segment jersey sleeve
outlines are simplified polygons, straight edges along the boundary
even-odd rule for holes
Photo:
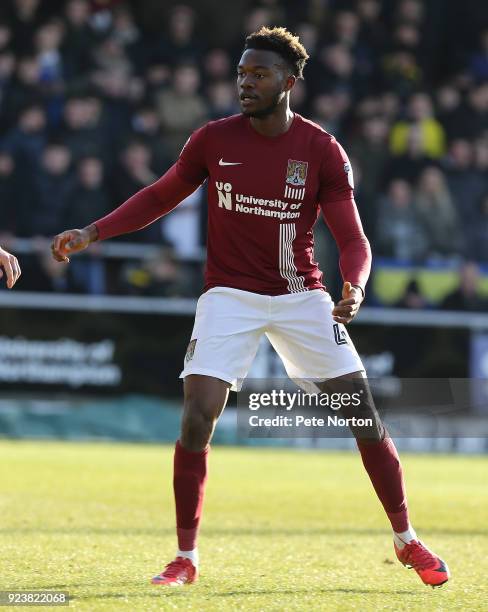
[[[197,185],[201,183],[207,178],[208,174],[206,159],[206,145],[208,137],[208,124],[191,133],[192,134],[184,146],[176,163],[176,171],[180,179],[188,183]]]
[[[354,185],[352,168],[347,155],[343,148],[333,136],[325,149],[320,170],[320,182],[318,199],[321,205],[339,201],[352,200],[354,196],[353,193]]]
[[[98,240],[105,240],[105,239],[139,230],[168,213],[197,188],[196,184],[187,182],[181,179],[176,172],[176,168],[174,164],[158,181],[140,190],[117,208],[107,215],[95,222],[98,233]]]

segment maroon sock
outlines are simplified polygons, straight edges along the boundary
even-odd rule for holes
[[[205,487],[207,476],[207,460],[209,447],[200,452],[187,451],[177,440],[174,457],[174,477],[173,481],[176,507],[176,517],[178,544],[179,550],[188,551],[195,548],[202,511]]]
[[[395,532],[399,533],[407,530],[409,526],[408,513],[406,495],[401,464],[394,444],[391,438],[385,437],[381,442],[368,442],[357,440],[357,444],[361,455],[364,466],[369,476],[378,497],[382,504]]]

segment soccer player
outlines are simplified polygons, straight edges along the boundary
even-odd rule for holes
[[[21,274],[20,266],[16,257],[0,247],[0,280],[6,274],[6,283],[8,288],[11,289],[15,284],[19,278]]]
[[[243,113],[206,124],[191,135],[174,166],[155,183],[141,190],[111,213],[83,229],[68,230],[54,237],[52,251],[58,261],[69,262],[68,256],[84,249],[92,242],[138,230],[171,211],[204,181],[208,179],[208,252],[204,293],[198,302],[194,328],[184,361],[184,406],[180,436],[174,453],[174,486],[178,548],[177,556],[152,582],[163,586],[196,582],[199,564],[197,542],[206,482],[209,445],[217,419],[225,407],[230,389],[236,390],[247,373],[264,332],[285,364],[288,375],[295,379],[313,379],[320,391],[337,392],[351,384],[364,393],[360,417],[370,416],[374,425],[365,431],[352,427],[365,468],[392,525],[395,553],[403,564],[413,567],[425,584],[440,585],[450,578],[446,564],[420,541],[409,521],[402,469],[393,441],[388,436],[375,409],[362,364],[344,326],[354,318],[362,301],[370,270],[371,254],[353,198],[353,177],[348,158],[337,140],[318,126],[290,110],[289,93],[301,75],[308,56],[299,39],[283,28],[262,28],[246,38],[244,51],[237,67],[237,88]],[[342,299],[334,305],[322,282],[322,276],[313,257],[313,225],[321,212],[338,244],[343,285]],[[345,416],[355,416],[350,407]]]

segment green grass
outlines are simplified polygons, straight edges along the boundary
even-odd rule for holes
[[[59,589],[69,591],[73,599],[69,607],[79,610],[264,610],[269,611],[308,610],[423,610],[486,610],[488,565],[488,490],[486,486],[488,458],[445,456],[404,456],[404,465],[409,485],[409,498],[414,525],[425,541],[448,561],[454,579],[436,591],[422,585],[418,577],[395,561],[387,522],[356,454],[214,447],[211,454],[211,468],[200,547],[202,562],[201,582],[174,590],[149,585],[148,581],[175,554],[174,517],[171,483],[172,448],[151,446],[21,442],[0,441],[0,589]]]

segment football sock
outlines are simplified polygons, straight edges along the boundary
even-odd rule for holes
[[[190,551],[186,551],[178,550],[176,556],[190,559],[195,567],[198,568],[199,564],[199,555],[198,550],[196,547],[195,549]]]
[[[195,550],[202,510],[205,486],[207,478],[207,463],[209,447],[199,452],[187,451],[177,440],[174,457],[174,477],[173,482],[175,499],[178,546],[180,552],[191,552]]]
[[[407,530],[403,532],[399,533],[394,532],[393,537],[394,535],[394,541],[396,545],[399,549],[403,549],[405,545],[413,540],[417,540],[417,536],[415,531],[410,524]]]
[[[369,476],[378,497],[381,502],[390,521],[394,532],[400,534],[409,530],[409,524],[406,495],[401,464],[394,443],[388,436],[379,442],[363,441],[357,438],[357,443],[364,466]]]

